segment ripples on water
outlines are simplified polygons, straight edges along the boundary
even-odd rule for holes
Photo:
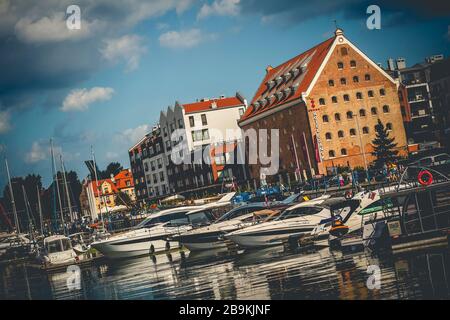
[[[81,290],[69,291],[66,286],[67,273],[50,274],[21,265],[0,266],[0,299],[436,299],[450,299],[450,259],[448,250],[423,253],[413,253],[401,256],[375,256],[366,252],[347,255],[326,249],[307,251],[287,251],[279,246],[255,251],[232,253],[225,250],[194,253],[174,252],[168,255],[149,256],[119,261],[103,262],[89,268],[82,269]],[[378,265],[381,270],[381,288],[373,290],[367,289],[366,282],[370,275],[366,272],[369,265]]]

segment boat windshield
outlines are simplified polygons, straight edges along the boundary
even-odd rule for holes
[[[294,194],[290,196],[289,196],[283,200],[279,202],[282,204],[287,204],[287,205],[292,203],[296,201],[299,196],[299,194]]]
[[[180,224],[187,223],[186,213],[188,212],[187,210],[185,211],[181,211],[168,214],[166,214],[156,217],[151,217],[151,216],[143,220],[142,222],[135,226],[136,229],[143,228],[149,228],[159,223],[164,223],[169,222],[173,224]]]
[[[239,207],[229,211],[216,220],[216,222],[228,221],[229,220],[237,218],[250,213],[264,209],[264,206],[256,206],[252,207],[244,206],[243,207]]]
[[[69,239],[57,239],[59,240],[54,240],[47,243],[47,252],[49,253],[53,253],[65,251],[69,250],[72,248],[71,243]]]
[[[205,211],[201,211],[193,213],[188,215],[189,222],[193,225],[205,225],[211,223],[214,219],[214,218],[211,211],[209,210]]]
[[[285,220],[298,217],[316,214],[322,211],[324,209],[320,207],[310,206],[312,207],[301,207],[290,210],[285,210],[280,216],[273,220]]]

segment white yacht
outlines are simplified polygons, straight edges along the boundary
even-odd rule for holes
[[[90,246],[99,251],[105,256],[109,258],[122,258],[138,256],[166,250],[170,248],[170,243],[166,239],[168,235],[176,234],[182,230],[187,230],[187,219],[186,214],[191,211],[203,208],[202,206],[187,206],[163,210],[151,215],[131,230],[121,233],[107,236],[100,240],[92,242]]]
[[[77,253],[73,250],[71,242],[69,238],[63,235],[54,235],[44,238],[44,252],[41,253],[41,257],[46,264],[51,265],[56,265],[70,263],[75,263],[77,260]]]
[[[267,205],[264,203],[249,203],[235,208],[226,213],[210,225],[198,228],[196,228],[172,237],[172,239],[180,242],[184,246],[191,251],[213,249],[226,247],[226,242],[221,237],[225,234],[254,224],[257,217],[254,213],[266,209]]]
[[[232,241],[241,247],[247,248],[256,247],[263,247],[273,245],[281,244],[286,241],[297,239],[306,234],[311,232],[322,220],[330,217],[329,209],[318,206],[331,196],[325,195],[318,198],[300,203],[292,206],[283,211],[280,216],[271,221],[234,231],[225,235],[224,238]]]

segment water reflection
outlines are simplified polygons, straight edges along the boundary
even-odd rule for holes
[[[287,250],[281,246],[252,251],[231,252],[224,249],[200,252],[179,252],[104,263],[82,269],[80,290],[69,291],[66,285],[69,274],[63,273],[48,274],[24,265],[0,265],[0,299],[6,299],[429,299],[433,298],[446,299],[450,298],[449,265],[449,250],[407,254],[400,256],[383,255],[379,256],[364,252],[345,255],[327,248],[307,251]],[[381,271],[381,288],[372,290],[367,287],[366,283],[369,276],[366,269],[371,265],[378,265]]]

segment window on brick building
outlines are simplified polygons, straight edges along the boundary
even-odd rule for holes
[[[329,87],[330,86],[334,86],[334,80],[330,79],[328,82]]]
[[[385,96],[385,89],[380,89],[380,90],[379,93],[380,91],[380,96]]]
[[[386,125],[386,129],[389,130],[393,130],[393,126],[392,123],[388,122]]]
[[[328,155],[329,153],[329,157],[335,157],[335,153],[334,150],[329,150]]]
[[[346,100],[346,102],[350,101],[349,95],[348,94],[344,94],[343,97],[345,102]]]
[[[357,92],[356,94],[356,98],[360,100],[363,98],[362,95],[362,93],[361,92]]]
[[[323,122],[329,122],[329,120],[328,115],[323,115],[322,120],[323,118]]]
[[[335,119],[336,121],[340,121],[341,119],[340,113],[336,113],[335,115]]]
[[[335,96],[332,97],[332,102],[335,103],[339,102],[337,101],[337,97]]]
[[[384,105],[383,108],[383,113],[389,113],[390,110],[388,105]]]
[[[366,116],[366,112],[365,109],[361,109],[359,110],[359,114],[361,117],[365,117]]]
[[[353,127],[351,130],[350,128],[350,136],[355,136],[356,135],[356,131]]]
[[[341,155],[345,156],[346,154],[347,156],[347,150],[344,148],[342,148],[341,151]]]
[[[368,93],[368,97],[374,97],[374,94],[372,90],[369,90]]]
[[[320,98],[319,101],[319,105],[325,105],[325,99],[324,98]]]
[[[341,85],[346,85],[346,78],[341,78],[340,81]]]
[[[352,119],[353,118],[353,114],[352,111],[347,111],[346,115],[347,119]]]
[[[331,140],[332,138],[332,134],[329,132],[328,131],[325,135],[326,140]]]
[[[355,60],[351,60],[350,62],[350,66],[351,68],[355,68],[356,66],[356,61]]]
[[[341,55],[344,56],[348,55],[348,49],[346,47],[342,47],[340,51],[341,51]]]
[[[373,115],[377,115],[377,108],[376,107],[372,107],[371,110],[371,114]]]
[[[354,76],[353,78],[353,82],[356,83],[360,82],[359,81],[359,77],[358,76]]]
[[[343,69],[344,65],[343,62],[338,62],[337,65],[338,69],[341,69],[339,70]]]
[[[370,81],[371,79],[371,78],[370,74],[365,74],[365,79],[366,81]]]
[[[369,128],[366,126],[362,128],[363,134],[368,134],[369,132]]]
[[[343,130],[339,130],[338,132],[338,136],[339,138],[343,138],[344,136],[344,131]]]

